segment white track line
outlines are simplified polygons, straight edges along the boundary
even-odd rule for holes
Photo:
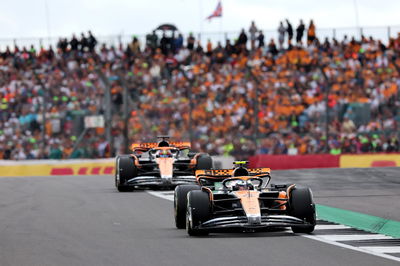
[[[347,229],[351,228],[351,227],[339,224],[333,224],[323,225],[319,225],[317,224],[315,228],[315,230],[323,230],[340,229]]]
[[[382,253],[379,253],[372,250],[368,250],[363,248],[364,247],[357,247],[345,244],[338,242],[333,241],[326,239],[321,238],[320,236],[314,235],[302,235],[303,237],[319,241],[326,243],[344,248],[353,250],[361,252],[368,254],[374,255],[380,257],[400,262],[400,258]]]
[[[171,195],[170,193],[166,194],[165,192],[153,191],[147,191],[147,193],[151,194],[151,195],[165,199],[170,201],[174,201],[174,198],[173,191]]]
[[[377,234],[356,234],[340,235],[336,235],[332,234],[334,235],[317,235],[321,238],[331,241],[350,241],[369,240],[374,240],[387,239],[391,239],[393,238],[385,235]]]
[[[400,258],[393,256],[385,254],[384,249],[373,249],[377,247],[357,247],[330,240],[329,237],[330,236],[333,238],[332,236],[338,237],[341,235],[328,235],[329,238],[322,238],[327,236],[327,235],[315,235],[299,234],[303,237],[314,240],[337,246],[348,249],[376,256],[388,259],[394,261],[400,262]],[[174,201],[173,194],[154,191],[146,191],[151,195],[165,199],[170,201]],[[371,238],[375,235],[373,234],[369,235],[363,235],[369,237],[365,239],[393,239],[390,237],[382,235],[378,235],[378,238]],[[328,228],[333,225],[319,225],[320,228]],[[354,240],[356,235],[343,235],[353,238],[348,240]],[[337,227],[333,229],[345,229],[343,224],[339,226],[341,227]],[[393,250],[397,250],[396,247],[384,247]],[[338,240],[341,241],[346,241],[344,240]],[[395,253],[394,251],[390,253]],[[322,230],[324,229],[319,229]],[[385,252],[388,253],[390,252]]]
[[[372,252],[381,253],[400,253],[400,246],[365,246],[361,247],[361,248],[372,251]]]

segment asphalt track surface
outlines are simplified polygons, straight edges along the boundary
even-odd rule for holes
[[[151,195],[144,191],[129,193],[120,193],[115,190],[112,176],[62,176],[52,177],[0,178],[0,266],[17,265],[51,266],[59,265],[236,265],[399,265],[399,262],[324,243],[284,231],[246,234],[242,233],[214,234],[207,237],[192,238],[187,236],[186,231],[175,229],[173,219],[173,207],[172,202]],[[366,213],[392,219],[399,220],[400,181],[399,168],[385,169],[337,169],[290,171],[273,171],[274,182],[294,182],[300,185],[309,185],[313,190],[316,202],[322,204]]]

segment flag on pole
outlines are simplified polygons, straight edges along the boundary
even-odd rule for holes
[[[215,10],[211,15],[207,17],[207,20],[211,20],[213,18],[218,17],[222,17],[222,8],[221,1],[219,1],[217,6]]]

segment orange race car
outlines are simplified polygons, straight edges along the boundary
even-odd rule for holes
[[[275,227],[291,227],[294,233],[309,233],[313,231],[316,223],[315,207],[311,189],[297,187],[293,184],[274,185],[268,186],[271,177],[269,168],[261,168],[249,169],[244,166],[247,162],[235,162],[236,166],[234,169],[213,170],[197,170],[195,175],[199,185],[182,185],[175,188],[174,199],[175,221],[178,228],[186,228],[189,235],[205,235],[211,232],[216,232],[240,229],[244,231],[260,231]]]
[[[195,176],[195,171],[201,169],[211,169],[213,164],[212,159],[208,154],[190,152],[190,143],[186,142],[170,142],[168,136],[161,136],[159,142],[155,143],[134,143],[131,147],[134,153],[127,155],[121,155],[116,157],[116,162],[115,185],[120,192],[131,191],[139,187],[151,188],[158,187],[167,187],[196,182]]]

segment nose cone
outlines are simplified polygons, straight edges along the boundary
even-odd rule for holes
[[[261,224],[261,215],[247,215],[248,223],[251,224]]]
[[[241,204],[246,214],[248,221],[249,224],[260,224],[261,222],[261,212],[259,202],[259,192],[257,191],[238,191],[234,193],[239,199],[240,197]]]
[[[173,175],[173,167],[174,159],[172,158],[157,158],[156,161],[158,163],[161,177],[167,179],[171,179]]]

